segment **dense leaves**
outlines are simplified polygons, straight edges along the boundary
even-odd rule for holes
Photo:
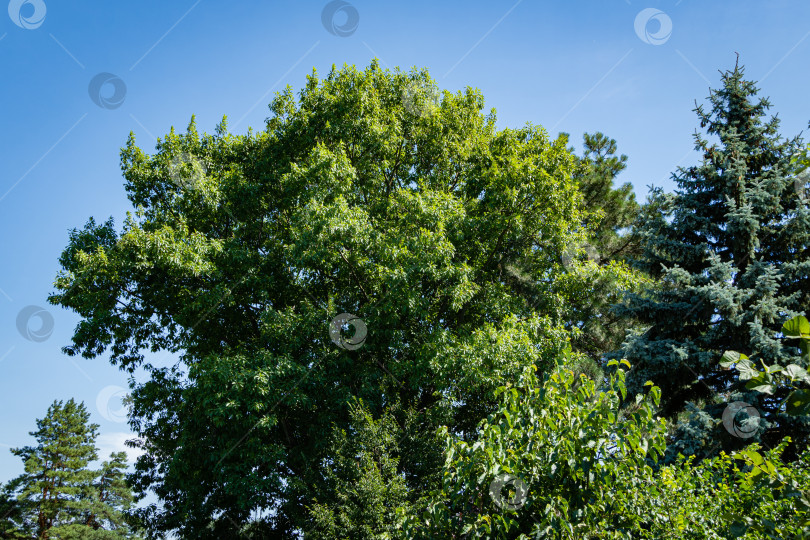
[[[437,493],[421,520],[412,522],[414,536],[425,538],[451,538],[467,534],[493,538],[516,537],[520,535],[580,538],[612,521],[621,522],[621,517],[614,512],[614,490],[638,489],[639,467],[648,467],[646,459],[655,460],[663,454],[665,425],[653,415],[660,393],[653,387],[646,398],[640,395],[632,412],[621,412],[620,403],[626,396],[623,369],[612,377],[607,391],[600,391],[592,380],[565,369],[553,373],[543,384],[539,384],[533,369],[528,369],[517,386],[501,388],[502,404],[498,411],[481,424],[477,439],[470,443],[454,440],[449,434],[442,490]],[[507,474],[510,492],[499,486]]]
[[[392,538],[398,534],[397,512],[410,512],[409,490],[407,483],[399,473],[398,460],[398,448],[401,437],[401,431],[394,417],[387,413],[376,421],[360,401],[351,405],[351,427],[349,431],[337,429],[330,450],[330,462],[326,464],[327,488],[322,490],[311,510],[313,526],[306,531],[306,538],[329,539],[341,537],[358,538]]]
[[[61,260],[63,267],[52,302],[75,310],[82,317],[66,353],[93,357],[109,350],[111,361],[128,370],[146,368],[152,377],[134,391],[132,426],[143,436],[146,453],[137,464],[137,488],[154,491],[165,503],[143,516],[159,531],[179,530],[184,534],[221,534],[263,512],[266,529],[287,535],[310,524],[306,507],[314,505],[329,479],[324,465],[332,432],[350,424],[349,403],[360,398],[375,416],[395,402],[400,427],[409,419],[415,429],[401,442],[399,467],[415,490],[436,481],[440,447],[429,443],[439,425],[450,425],[456,433],[471,433],[479,420],[494,409],[493,391],[505,380],[516,379],[527,365],[550,366],[562,346],[567,298],[581,295],[562,266],[562,255],[582,221],[581,198],[573,178],[576,161],[566,148],[564,136],[552,141],[541,127],[496,130],[494,113],[483,115],[483,97],[475,90],[443,94],[439,103],[424,99],[435,85],[425,72],[383,72],[375,61],[365,72],[346,67],[321,80],[312,74],[297,101],[289,89],[275,97],[265,132],[240,136],[227,134],[224,120],[213,135],[199,135],[193,122],[182,136],[173,132],[159,141],[154,155],[145,154],[131,137],[121,156],[127,192],[136,210],[119,234],[110,222],[74,231]],[[329,321],[343,311],[361,317],[369,331],[364,345],[355,351],[342,348],[329,341]],[[169,369],[144,362],[144,350],[177,352],[181,362]],[[533,287],[530,299],[508,271],[515,266]]]
[[[563,368],[541,382],[530,369],[517,385],[500,388],[501,404],[497,412],[481,423],[476,442],[467,443],[448,436],[442,488],[432,494],[425,512],[406,517],[408,538],[477,538],[648,539],[800,538],[810,534],[810,451],[788,468],[779,461],[787,441],[772,451],[760,453],[756,444],[734,455],[723,454],[694,465],[690,457],[662,467],[658,461],[665,447],[665,424],[653,414],[661,391],[656,386],[632,398],[633,407],[622,409],[619,403],[627,398],[623,363],[602,392],[592,381]]]
[[[808,150],[778,137],[776,120],[761,123],[768,105],[738,67],[723,75],[723,87],[710,95],[712,110],[695,109],[713,142],[695,135],[704,162],[678,171],[676,194],[654,190],[649,204],[639,207],[628,184],[614,185],[626,162],[615,141],[599,133],[585,136],[585,151],[576,157],[564,133],[553,141],[539,125],[500,129],[478,90],[440,91],[426,71],[383,71],[375,60],[367,69],[334,68],[324,80],[313,73],[297,96],[289,87],[273,99],[265,131],[233,136],[224,119],[213,134],[199,134],[194,119],[182,135],[171,130],[148,155],[131,136],[121,154],[126,192],[134,208],[119,231],[111,219],[71,231],[51,300],[81,316],[66,353],[92,358],[108,354],[111,362],[134,375],[130,422],[143,452],[130,479],[140,496],[152,493],[160,500],[137,513],[154,539],[173,534],[183,538],[400,538],[783,538],[808,534],[808,459],[803,395],[807,363],[801,310],[810,296],[808,248],[810,217],[803,193]],[[736,438],[720,426],[726,399],[749,399],[764,412],[762,429],[751,439]],[[0,495],[0,534],[10,535],[26,514],[14,481]],[[120,459],[113,458],[100,475],[111,505],[126,506]],[[114,518],[78,506],[100,524]],[[619,347],[628,330],[622,350],[607,364],[604,353]]]

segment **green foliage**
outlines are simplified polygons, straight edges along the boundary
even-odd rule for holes
[[[746,355],[733,351],[726,351],[721,360],[720,365],[727,369],[734,367],[739,373],[739,379],[747,382],[745,388],[770,395],[778,394],[782,388],[787,388],[791,391],[785,398],[782,404],[787,414],[795,417],[810,416],[810,376],[805,368],[796,363],[792,363],[785,366],[775,365],[767,365],[760,359],[763,368],[760,372],[753,362]],[[810,356],[810,322],[803,316],[796,316],[784,323],[782,329],[782,333],[786,339],[799,339],[799,348],[802,357],[796,360],[807,365],[808,354]]]
[[[716,362],[726,350],[734,350],[768,364],[784,367],[794,362],[794,349],[777,336],[782,321],[799,314],[810,298],[810,208],[794,187],[795,157],[800,139],[783,140],[778,133],[778,119],[762,120],[770,105],[767,99],[758,99],[755,84],[744,79],[743,69],[737,66],[722,75],[722,88],[710,92],[710,111],[698,105],[695,110],[708,138],[695,133],[696,149],[704,154],[700,165],[678,169],[673,176],[679,188],[673,195],[653,190],[649,207],[644,211],[638,231],[645,249],[635,265],[655,279],[643,294],[630,294],[619,312],[642,322],[644,331],[633,332],[615,357],[627,357],[636,367],[627,378],[631,388],[637,391],[645,380],[652,380],[663,389],[663,414],[674,421],[682,417],[673,434],[671,460],[678,451],[707,456],[718,441],[728,451],[738,443],[725,436],[718,420],[726,401],[744,400],[760,410],[765,427],[755,438],[772,447],[785,435],[791,435],[795,444],[786,453],[792,460],[807,443],[810,423],[791,418],[778,408],[790,390],[781,386],[770,396],[754,390]],[[688,401],[703,412],[686,414]]]
[[[66,402],[55,401],[43,419],[37,421],[38,430],[31,433],[39,444],[11,450],[13,454],[23,458],[26,473],[8,483],[0,502],[1,508],[6,506],[4,524],[20,538],[48,538],[109,540],[139,538],[130,527],[125,513],[130,507],[133,498],[130,487],[125,483],[126,454],[113,452],[110,461],[104,462],[98,471],[89,469],[88,464],[98,458],[95,443],[98,425],[88,423],[90,415],[83,404],[70,399]]]
[[[15,493],[18,489],[19,483],[19,479],[0,485],[0,538],[4,539],[19,540],[27,537],[21,529],[18,524],[22,523],[23,515],[22,507],[16,497]]]
[[[577,167],[574,176],[583,197],[583,217],[582,228],[584,238],[571,245],[563,259],[574,259],[568,263],[568,280],[563,281],[566,288],[563,294],[569,307],[568,319],[570,325],[580,330],[573,335],[572,344],[575,350],[587,353],[594,362],[600,363],[605,353],[618,349],[634,321],[623,320],[614,313],[612,306],[620,302],[626,293],[640,291],[647,281],[643,274],[627,266],[627,260],[639,252],[639,238],[631,231],[640,210],[630,183],[617,185],[617,177],[626,167],[627,155],[617,155],[617,142],[599,132],[583,135],[583,155],[577,158]]]
[[[405,516],[407,538],[454,538],[665,539],[747,538],[752,539],[800,538],[810,533],[810,491],[810,450],[788,467],[779,459],[788,441],[773,450],[761,454],[755,444],[732,456],[724,453],[695,465],[692,458],[680,458],[673,465],[661,465],[658,461],[664,450],[665,425],[653,414],[661,391],[655,386],[630,400],[635,406],[622,409],[619,402],[627,399],[623,368],[619,368],[603,389],[563,368],[541,383],[529,369],[516,386],[500,388],[501,405],[497,412],[482,423],[475,442],[463,442],[448,434],[443,486],[432,494],[424,512]],[[499,493],[497,479],[509,474],[508,490]]]
[[[721,452],[719,456],[706,459],[696,466],[690,458],[662,468],[654,475],[648,478],[647,488],[641,493],[617,493],[621,504],[638,513],[643,530],[634,532],[633,538],[735,538],[760,539],[805,538],[810,532],[810,493],[806,490],[810,482],[810,452],[805,452],[798,461],[787,466],[779,459],[790,439],[786,439],[779,447],[764,453],[758,452],[758,446],[754,445],[731,455]]]
[[[314,539],[331,539],[340,537],[377,539],[392,538],[397,535],[397,511],[408,512],[410,505],[408,500],[409,490],[407,483],[398,471],[398,447],[403,435],[395,418],[388,412],[376,421],[360,401],[350,406],[351,424],[350,431],[336,430],[329,453],[330,461],[325,467],[327,485],[311,508],[313,526],[304,536]]]
[[[152,537],[458,538],[784,538],[808,534],[808,458],[802,413],[807,349],[799,310],[810,298],[808,248],[810,217],[798,179],[808,162],[795,141],[780,141],[776,121],[760,122],[768,105],[736,67],[711,96],[712,112],[695,109],[715,144],[696,136],[703,163],[678,172],[679,193],[654,192],[650,204],[639,209],[628,185],[613,186],[626,161],[611,138],[586,134],[583,157],[571,155],[564,135],[553,141],[539,125],[499,130],[479,91],[440,92],[426,71],[383,71],[376,60],[364,71],[345,66],[320,79],[314,72],[298,95],[289,88],[274,97],[264,132],[230,135],[224,118],[213,134],[198,133],[193,117],[185,133],[169,132],[148,155],[131,136],[121,154],[126,192],[134,208],[119,232],[111,219],[71,231],[50,302],[73,310],[81,317],[65,353],[92,358],[105,354],[124,371],[145,370],[148,379],[134,389],[130,422],[144,451],[131,478],[139,496],[153,492],[161,501],[137,512]],[[42,521],[64,538],[126,538],[130,495],[123,477],[124,457],[116,455],[98,471],[87,471],[96,429],[76,405],[74,462],[57,502],[41,494],[48,469],[35,448],[20,449],[27,474],[9,483],[0,497],[0,536],[29,535]],[[742,448],[720,425],[722,397],[755,401],[765,414],[763,433],[795,436],[762,454],[757,445],[697,462],[677,453],[707,455],[714,447]],[[331,322],[341,312],[361,318],[369,333],[360,348],[343,347]],[[623,352],[634,362],[596,363],[629,330]],[[176,364],[160,368],[145,361],[145,351],[175,354]],[[667,426],[659,414],[683,420],[666,448]],[[616,319],[610,308],[627,293],[628,299]],[[722,361],[739,369],[742,382],[716,362]],[[779,338],[775,324],[793,317]],[[635,232],[626,231],[637,213],[642,218]]]
[[[138,492],[154,491],[164,503],[142,513],[157,535],[171,531],[197,537],[234,534],[262,515],[260,527],[268,534],[291,535],[310,526],[309,511],[330,490],[324,466],[333,457],[328,442],[334,429],[348,429],[351,422],[349,404],[357,397],[377,419],[390,403],[398,403],[397,423],[415,426],[398,448],[399,471],[420,491],[437,482],[442,448],[433,444],[436,427],[447,424],[456,433],[471,433],[480,419],[495,410],[494,390],[505,380],[515,380],[527,365],[551,366],[565,340],[567,271],[560,263],[569,239],[582,223],[580,196],[572,176],[576,165],[563,137],[552,141],[540,126],[498,130],[494,113],[483,114],[484,99],[476,89],[441,93],[441,100],[424,109],[419,106],[435,84],[425,71],[389,72],[374,62],[363,72],[351,67],[333,69],[324,80],[313,74],[297,98],[289,88],[274,98],[265,132],[229,135],[224,120],[213,135],[199,134],[193,121],[185,134],[169,133],[149,156],[130,138],[121,155],[127,193],[135,209],[119,234],[110,222],[72,231],[51,302],[74,310],[82,317],[65,352],[93,358],[108,350],[112,362],[127,370],[146,368],[151,378],[134,390],[132,423],[147,450],[135,466]],[[357,350],[344,350],[329,340],[329,321],[343,311],[360,317],[369,328],[365,344]],[[178,365],[161,369],[143,362],[144,350],[178,353]],[[507,269],[515,267],[534,286],[529,299]]]
[[[586,353],[589,357],[577,371],[601,379],[600,363],[604,354],[619,347],[633,322],[618,317],[611,307],[620,302],[626,292],[639,292],[646,281],[643,274],[627,266],[627,259],[639,250],[638,240],[630,228],[638,215],[639,207],[629,183],[614,187],[618,174],[626,167],[627,155],[616,156],[617,142],[598,132],[584,135],[584,151],[582,157],[577,157],[573,177],[582,196],[582,211],[579,226],[569,237],[560,261],[565,272],[556,282],[555,291],[562,300],[559,304],[564,308],[560,316],[572,334],[572,345],[576,351]],[[548,283],[534,281],[516,266],[507,267],[509,277],[540,312],[548,313],[548,306],[542,303]]]
[[[578,166],[574,176],[582,193],[584,210],[588,214],[583,224],[592,231],[592,244],[601,259],[612,260],[625,260],[639,251],[638,240],[629,229],[636,221],[640,208],[635,199],[632,185],[628,182],[614,188],[617,176],[626,168],[627,155],[616,155],[617,145],[616,141],[599,132],[592,134],[584,133],[583,138],[584,151],[582,157],[578,158]]]
[[[794,188],[796,192],[801,198],[806,199],[810,194],[810,144],[809,144],[793,155],[792,166],[794,177]]]
[[[532,367],[524,373],[518,384],[500,388],[501,404],[497,412],[481,423],[475,442],[465,442],[447,433],[447,446],[442,488],[434,494],[423,515],[410,520],[409,535],[420,538],[447,538],[465,535],[490,538],[544,537],[582,538],[613,523],[617,526],[625,519],[615,512],[615,491],[640,489],[640,471],[663,454],[665,425],[653,415],[660,392],[653,386],[646,396],[638,395],[631,410],[620,411],[620,402],[627,398],[623,370],[615,371],[606,389],[601,389],[591,380],[564,368],[554,372],[540,385]],[[498,480],[509,474],[511,491],[500,492]]]

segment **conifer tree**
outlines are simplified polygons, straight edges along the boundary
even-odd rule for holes
[[[583,204],[586,214],[585,225],[592,228],[592,244],[597,251],[601,261],[623,259],[637,251],[638,243],[629,230],[638,216],[639,206],[635,199],[632,184],[628,182],[615,187],[617,176],[626,168],[627,156],[623,154],[617,155],[618,147],[616,141],[599,132],[592,134],[587,133],[583,135],[583,155],[577,158],[578,166],[574,176],[578,183],[583,199]]]
[[[797,445],[805,440],[808,425],[779,411],[785,393],[764,394],[746,390],[735,372],[717,365],[725,350],[733,350],[762,359],[767,365],[796,363],[795,343],[785,342],[779,333],[782,323],[810,304],[810,250],[810,215],[805,201],[796,194],[791,161],[801,142],[798,137],[787,141],[778,134],[779,118],[763,119],[771,103],[758,95],[755,83],[744,79],[743,67],[737,66],[722,74],[722,88],[709,92],[710,109],[696,104],[695,112],[708,137],[695,132],[695,148],[703,154],[699,165],[679,169],[672,175],[678,187],[672,195],[654,188],[638,230],[644,251],[636,261],[637,267],[656,278],[658,283],[642,294],[631,294],[619,311],[642,321],[646,331],[630,335],[617,355],[628,359],[635,367],[629,379],[632,394],[650,379],[662,388],[663,413],[674,419],[688,407],[692,416],[678,428],[679,439],[670,448],[685,454],[705,454],[712,447],[743,444],[726,433],[719,420],[727,403],[738,398],[755,406],[764,418],[756,438],[770,444],[789,434]]]
[[[566,269],[566,278],[560,281],[556,290],[563,300],[560,304],[565,306],[560,315],[567,323],[566,327],[574,331],[571,342],[575,351],[584,353],[571,368],[599,380],[604,375],[598,365],[604,354],[619,347],[628,330],[634,323],[613,313],[612,306],[621,299],[624,292],[640,289],[644,276],[626,265],[628,258],[638,253],[639,243],[631,228],[640,212],[630,183],[616,185],[617,176],[626,168],[627,155],[617,155],[617,142],[600,132],[583,134],[583,154],[577,157],[572,177],[578,188],[582,217],[576,232],[569,237],[569,242],[561,258],[561,263]],[[534,306],[543,309],[536,299],[542,298],[545,284],[528,279],[522,269],[513,264],[508,269],[511,286]],[[569,151],[574,154],[576,148],[570,147]]]
[[[100,471],[90,469],[88,465],[99,457],[95,444],[99,425],[89,423],[90,415],[83,404],[70,399],[66,402],[56,401],[50,406],[45,417],[37,421],[37,430],[30,433],[37,441],[37,445],[12,449],[13,454],[23,458],[26,472],[9,483],[16,495],[18,506],[14,507],[17,532],[22,538],[113,539],[135,538],[122,512],[128,508],[132,500],[131,490],[125,483],[123,470],[126,466],[126,453],[112,453],[110,462],[104,462]]]
[[[583,295],[572,294],[568,303],[574,325],[582,331],[571,339],[575,350],[586,353],[597,364],[605,353],[619,346],[634,322],[617,316],[611,308],[620,298],[623,292],[639,290],[643,280],[643,274],[631,271],[623,264],[639,252],[639,242],[631,227],[640,214],[631,183],[617,184],[617,177],[626,168],[627,156],[617,154],[618,146],[616,141],[600,132],[583,134],[583,154],[577,157],[577,165],[573,176],[582,195],[583,217],[582,227],[585,232],[586,240],[569,248],[567,259],[573,255],[600,268],[598,273],[592,265],[586,265],[581,273],[585,283]]]

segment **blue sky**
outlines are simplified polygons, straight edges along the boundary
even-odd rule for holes
[[[102,360],[69,359],[61,353],[79,318],[46,303],[69,229],[82,226],[89,217],[122,219],[128,209],[119,167],[119,150],[131,130],[145,150],[173,126],[183,130],[194,113],[200,130],[210,131],[227,114],[232,133],[262,128],[271,94],[289,84],[298,91],[313,68],[325,75],[333,64],[365,67],[375,55],[385,67],[427,67],[442,88],[454,91],[470,86],[481,88],[489,107],[497,109],[500,127],[538,123],[554,134],[565,130],[579,147],[582,132],[602,131],[615,139],[630,163],[620,180],[631,182],[642,200],[651,184],[672,188],[669,176],[676,166],[696,162],[691,139],[697,124],[691,109],[719,84],[719,70],[733,67],[736,53],[781,117],[783,135],[792,136],[807,128],[810,113],[807,97],[810,86],[810,1],[717,1],[677,0],[507,1],[397,2],[353,0],[323,22],[324,1],[241,1],[185,0],[125,2],[33,0],[10,0],[8,12],[0,8],[0,118],[0,246],[3,263],[0,269],[0,482],[20,473],[23,465],[7,449],[32,443],[29,433],[54,399],[84,400],[103,434],[99,442],[104,453],[120,447],[128,432],[120,402],[127,376]],[[95,78],[102,91],[91,96],[88,88]],[[356,29],[345,28],[357,14]]]

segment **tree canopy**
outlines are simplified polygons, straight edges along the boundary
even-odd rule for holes
[[[66,353],[94,357],[109,350],[111,361],[129,372],[141,367],[151,372],[150,380],[134,389],[132,425],[144,438],[147,452],[138,462],[137,488],[154,490],[166,504],[148,516],[159,530],[181,530],[185,535],[243,522],[256,510],[268,511],[267,527],[286,533],[303,525],[308,518],[302,510],[329,479],[322,465],[333,426],[348,426],[352,400],[359,399],[376,415],[393,406],[404,430],[399,466],[414,487],[436,483],[442,449],[432,442],[441,424],[464,438],[495,405],[493,392],[503,380],[515,379],[529,365],[550,366],[563,345],[567,304],[591,278],[567,273],[562,253],[581,232],[582,201],[573,176],[576,163],[562,136],[553,141],[541,126],[496,129],[494,110],[487,115],[478,90],[439,93],[426,71],[388,72],[374,62],[363,72],[347,66],[320,80],[314,72],[296,100],[290,87],[273,99],[265,132],[229,135],[224,118],[213,135],[198,133],[193,119],[185,134],[168,133],[149,156],[130,138],[121,155],[126,190],[135,209],[118,232],[111,220],[75,230],[60,260],[63,268],[50,301],[74,310],[82,317]],[[329,337],[330,322],[343,312],[360,318],[368,333],[360,349],[337,346]],[[173,368],[158,368],[144,361],[143,351],[170,351],[180,359]],[[508,269],[517,267],[533,287],[529,298]]]
[[[678,170],[676,194],[654,190],[649,204],[638,205],[628,184],[615,185],[627,159],[603,133],[585,134],[585,152],[577,157],[565,133],[553,138],[539,125],[499,129],[479,90],[441,91],[426,70],[383,70],[375,59],[366,69],[335,68],[323,79],[314,71],[298,94],[289,87],[274,97],[264,131],[230,134],[224,117],[212,134],[199,133],[193,117],[185,133],[168,132],[149,154],[130,136],[120,154],[125,189],[133,208],[122,225],[93,218],[70,234],[50,301],[81,316],[65,353],[90,358],[104,356],[133,377],[130,422],[143,452],[128,480],[140,497],[153,492],[160,501],[140,509],[137,518],[153,538],[293,537],[322,538],[466,537],[629,538],[775,538],[810,533],[805,418],[779,410],[789,396],[802,398],[806,361],[798,355],[810,333],[777,335],[808,306],[808,209],[797,178],[808,159],[797,139],[781,140],[776,119],[762,123],[768,104],[736,66],[710,96],[711,110],[695,109],[711,141],[695,134],[703,163]],[[727,396],[761,407],[770,434],[745,442],[722,434],[721,417]],[[785,369],[761,372],[721,357],[732,350]],[[0,509],[19,513],[15,501],[0,493]],[[718,455],[703,446],[709,438],[729,451]],[[794,398],[793,414],[805,410]]]

